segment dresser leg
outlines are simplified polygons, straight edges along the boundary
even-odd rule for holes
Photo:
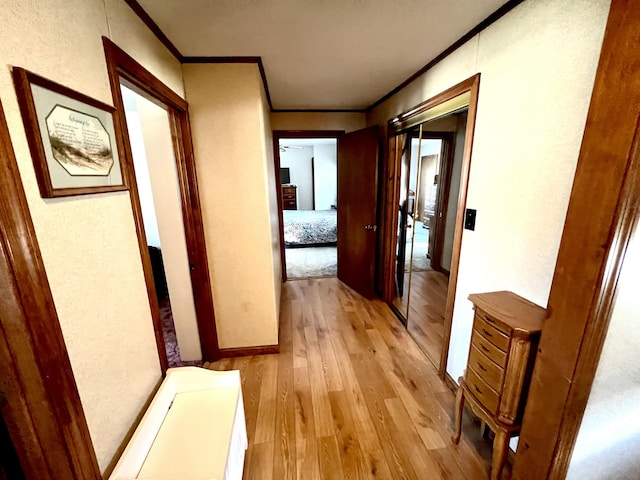
[[[495,436],[493,444],[492,465],[491,472],[491,480],[499,480],[501,479],[503,467],[507,457],[509,442],[509,436],[505,430],[498,429],[495,433]]]
[[[464,400],[463,389],[460,384],[456,393],[455,418],[455,429],[454,433],[452,437],[452,441],[454,444],[458,444],[461,434],[462,412],[463,414]]]

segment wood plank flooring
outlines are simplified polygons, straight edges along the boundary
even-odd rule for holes
[[[488,479],[491,443],[481,437],[479,426],[465,416],[462,439],[457,447],[451,443],[454,395],[438,377],[435,369],[386,305],[378,300],[365,300],[335,278],[290,281],[284,285],[280,326],[280,354],[224,359],[205,366],[218,370],[237,369],[241,370],[249,444],[246,456],[244,480],[291,479]],[[511,471],[505,468],[505,479]]]

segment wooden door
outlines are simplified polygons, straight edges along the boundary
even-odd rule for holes
[[[374,294],[376,242],[377,232],[376,221],[377,181],[379,142],[379,128],[375,126],[338,137],[338,183],[337,244],[338,278],[366,298],[372,298]]]

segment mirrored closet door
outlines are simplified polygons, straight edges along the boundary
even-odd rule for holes
[[[393,256],[393,283],[390,304],[416,342],[436,367],[440,369],[444,346],[448,341],[448,335],[445,331],[445,317],[454,244],[463,158],[469,106],[468,93],[452,104],[449,111],[435,110],[425,112],[412,124],[402,125],[389,137],[389,146],[391,169],[396,178],[395,188],[390,194],[394,197],[393,206],[397,223]]]

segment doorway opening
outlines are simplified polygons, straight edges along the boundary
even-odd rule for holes
[[[333,277],[337,276],[337,137],[340,132],[284,132],[274,132],[274,144],[276,165],[279,178],[279,203],[281,207],[281,240],[283,248],[283,273],[286,279]]]
[[[418,345],[443,376],[445,372],[462,234],[462,222],[466,199],[466,194],[479,76],[475,76],[389,122],[389,156],[386,168],[389,180],[385,193],[386,203],[384,245],[385,281],[383,287],[383,297],[398,316]]]
[[[155,292],[159,307],[166,354],[169,367],[201,364],[201,352],[197,334],[197,324],[184,229],[175,227],[183,224],[179,185],[171,135],[170,120],[166,110],[135,90],[131,84],[121,78],[121,91],[125,109],[126,120],[147,246],[153,272]]]
[[[131,202],[160,362],[163,373],[169,366],[169,358],[179,359],[180,364],[214,361],[220,358],[203,224],[188,115],[188,106],[186,102],[107,38],[103,38],[112,95],[116,109],[114,119],[124,155],[124,169],[130,191]],[[161,306],[168,324],[169,311],[175,327],[176,349],[167,351],[161,316]],[[145,156],[137,155],[138,161],[134,158],[134,149],[139,153],[144,150]],[[179,356],[175,355],[179,345]]]

